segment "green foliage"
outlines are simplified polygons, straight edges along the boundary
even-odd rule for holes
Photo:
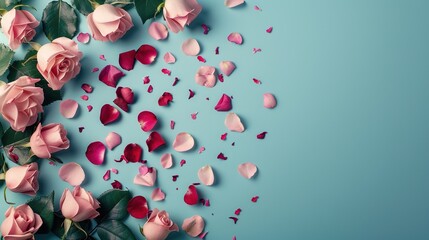
[[[46,7],[43,12],[42,20],[43,30],[47,38],[51,41],[59,37],[66,37],[71,39],[75,36],[77,31],[78,21],[75,11],[67,2],[64,2],[61,0],[50,2]]]
[[[121,240],[134,240],[136,239],[132,232],[131,231],[126,225],[121,222],[117,220],[110,220],[102,222],[98,225],[97,229],[97,233],[100,238],[100,239]]]
[[[8,68],[13,58],[14,54],[14,52],[7,46],[1,43],[0,44],[0,76],[4,74]]]
[[[92,224],[90,220],[86,220],[81,222],[72,224],[69,230],[65,239],[70,240],[79,240],[86,239],[87,236],[90,231]],[[64,228],[63,224],[65,219],[60,213],[54,213],[54,222],[53,226],[52,231],[57,237],[62,238],[64,234]],[[93,239],[92,237],[88,236],[87,240]],[[81,231],[84,230],[85,232]]]
[[[135,0],[135,5],[137,12],[141,19],[143,24],[149,19],[154,18],[156,13],[157,13],[158,7],[160,5],[164,3],[164,0]]]
[[[105,192],[99,196],[98,200],[100,203],[100,209],[98,209],[100,216],[96,219],[98,222],[102,222],[106,220],[121,220],[128,216],[127,207],[128,203],[131,198],[131,194],[129,191],[125,191],[116,189],[112,189]]]
[[[32,209],[35,213],[39,214],[43,221],[43,225],[41,227],[38,231],[38,233],[48,233],[52,229],[54,221],[54,193],[53,191],[50,195],[46,196],[38,196],[31,199],[26,203],[32,208]]]

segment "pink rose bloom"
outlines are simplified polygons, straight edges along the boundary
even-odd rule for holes
[[[24,131],[26,127],[36,123],[39,113],[43,112],[42,104],[44,99],[43,89],[35,86],[35,83],[39,81],[39,79],[34,79],[27,76],[23,76],[14,81],[0,86],[0,112],[4,119],[8,121],[12,129],[16,131]]]
[[[39,230],[43,223],[42,219],[38,214],[34,213],[32,209],[28,205],[24,204],[15,208],[11,206],[5,213],[5,219],[1,225],[1,233],[5,240],[22,240],[35,239],[33,235]]]
[[[51,154],[69,148],[70,143],[67,137],[67,132],[62,124],[50,124],[43,126],[39,123],[36,129],[32,135],[30,139],[30,144],[31,150],[37,157],[42,158],[50,158]]]
[[[102,41],[109,41],[114,42],[123,37],[130,28],[133,27],[132,19],[128,12],[121,8],[114,6],[110,4],[104,4],[99,6],[91,13],[87,17],[87,21],[93,37],[94,39]]]
[[[54,40],[50,43],[44,45],[38,50],[37,57],[37,69],[48,82],[48,86],[54,90],[58,90],[61,89],[63,85],[73,78],[79,74],[81,67],[80,61],[82,57],[82,53],[78,49],[77,43],[72,40],[65,37],[61,37]]]
[[[13,167],[6,171],[5,178],[6,187],[11,191],[14,192],[26,194],[31,196],[35,196],[39,188],[38,177],[39,173],[38,168],[38,163],[31,163],[31,164],[20,166]]]
[[[60,200],[60,208],[63,215],[66,219],[70,219],[75,222],[80,222],[89,219],[93,219],[100,215],[99,214],[96,209],[100,207],[98,200],[93,198],[92,194],[79,186],[76,186],[71,193],[69,189],[65,189],[62,196]]]
[[[168,213],[165,211],[159,211],[156,207],[152,212],[150,216],[147,221],[141,229],[141,233],[144,235],[147,240],[163,240],[167,238],[170,232],[175,231],[179,231],[177,224],[173,223],[169,217]]]
[[[202,11],[202,6],[195,0],[165,0],[165,5],[163,10],[163,14],[169,28],[171,30],[176,33],[183,30],[185,25],[189,25],[198,15]]]
[[[18,48],[22,43],[31,41],[36,34],[35,28],[40,24],[31,13],[25,10],[20,10],[12,9],[2,16],[1,23],[2,30],[8,39],[10,48],[14,50]]]

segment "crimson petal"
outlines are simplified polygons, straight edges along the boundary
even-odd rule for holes
[[[189,185],[188,189],[184,196],[184,202],[189,205],[194,205],[198,203],[199,202],[199,198],[197,190],[195,186],[193,185]]]
[[[119,65],[125,70],[129,71],[133,69],[134,68],[136,51],[134,50],[129,50],[131,51],[124,52],[119,54]]]
[[[151,133],[150,134],[148,138],[147,137],[146,143],[148,147],[148,151],[151,152],[164,145],[165,145],[165,141],[161,135],[157,132],[155,131]]]
[[[142,130],[146,132],[150,131],[154,128],[157,123],[157,118],[155,114],[149,111],[143,111],[139,113],[138,117],[138,121],[140,125]]]
[[[106,65],[101,71],[99,75],[99,80],[111,87],[116,87],[117,83],[125,74],[113,65]]]
[[[93,91],[93,87],[90,85],[86,83],[83,83],[81,86],[82,89],[87,93],[92,93]]]
[[[133,103],[134,99],[134,93],[132,89],[128,87],[118,87],[116,91],[116,93],[117,97],[122,99],[128,104],[129,104]]]
[[[86,156],[88,160],[92,163],[96,165],[101,165],[104,161],[105,153],[106,149],[104,144],[102,142],[98,141],[97,141],[89,144],[85,153]]]
[[[120,108],[124,111],[126,112],[130,111],[129,110],[128,104],[125,101],[125,100],[121,98],[117,98],[112,102],[114,103]]]
[[[143,196],[135,196],[129,201],[127,206],[127,210],[131,216],[138,219],[142,219],[146,217],[147,216],[149,211],[147,201]]]
[[[123,156],[125,161],[128,162],[134,162],[132,163],[139,162],[142,158],[142,156],[143,150],[141,146],[135,143],[131,143],[127,145],[124,150],[124,154]]]
[[[215,105],[215,110],[218,111],[228,111],[232,109],[232,106],[231,97],[225,94],[224,93],[221,98],[219,100],[216,106]]]
[[[168,92],[164,92],[160,98],[159,98],[158,102],[159,106],[166,106],[173,100],[173,96],[172,94]]]
[[[152,64],[155,60],[157,56],[158,52],[157,51],[154,47],[150,45],[144,44],[145,45],[141,45],[136,54],[135,57],[138,61],[145,65],[147,65]]]
[[[100,120],[103,125],[106,125],[111,123],[115,121],[119,118],[120,114],[120,112],[114,107],[109,104],[106,104],[102,106],[100,113]]]

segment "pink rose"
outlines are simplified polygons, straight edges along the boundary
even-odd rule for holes
[[[39,113],[43,112],[42,104],[44,99],[43,89],[35,86],[35,83],[39,81],[39,79],[34,79],[27,76],[23,76],[14,81],[0,86],[0,112],[4,119],[8,121],[12,129],[16,131],[24,131],[26,127],[36,123]]]
[[[8,189],[13,192],[21,193],[26,194],[31,196],[35,196],[39,188],[38,177],[39,173],[38,168],[38,163],[31,163],[31,164],[20,166],[13,167],[6,171],[5,178],[5,182]]]
[[[183,30],[185,24],[188,25],[195,19],[202,10],[202,6],[195,0],[165,0],[165,5],[163,10],[163,14],[168,26],[172,31],[176,33]]]
[[[69,140],[67,137],[67,132],[62,124],[50,124],[43,126],[39,123],[36,129],[32,135],[30,139],[30,144],[31,150],[37,157],[42,158],[50,158],[52,153],[60,151],[64,149],[68,149],[70,144]]]
[[[43,222],[41,218],[38,214],[34,213],[32,209],[28,205],[24,204],[15,208],[11,206],[5,213],[5,219],[1,225],[1,231],[2,235],[5,240],[23,240],[34,239],[34,235],[39,229],[42,226]]]
[[[93,198],[92,194],[79,186],[76,186],[71,193],[69,189],[65,189],[61,198],[60,203],[60,208],[63,215],[66,219],[70,219],[75,222],[80,222],[89,219],[93,219],[100,215],[99,214],[96,209],[100,207],[98,200]]]
[[[2,16],[1,25],[3,32],[9,40],[9,44],[10,48],[14,50],[18,48],[22,43],[31,41],[36,34],[35,28],[40,24],[31,13],[25,10],[20,10],[12,9]]]
[[[132,19],[128,12],[121,8],[114,6],[110,4],[104,4],[99,6],[91,13],[87,17],[87,21],[90,29],[92,33],[94,39],[102,41],[109,41],[114,42],[123,37],[130,28],[133,27]]]
[[[169,217],[168,213],[165,211],[160,211],[156,208],[155,208],[141,230],[141,232],[145,237],[148,240],[162,240],[166,239],[170,232],[175,231],[179,231],[177,224],[173,223]]]
[[[38,50],[37,57],[37,69],[48,82],[48,86],[54,90],[60,90],[64,84],[79,74],[81,67],[80,61],[82,57],[82,53],[78,49],[77,43],[72,40],[65,37],[61,37],[54,40],[50,43],[44,45]]]

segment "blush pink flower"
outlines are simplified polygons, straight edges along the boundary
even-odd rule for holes
[[[14,50],[18,48],[22,43],[31,41],[36,34],[35,28],[40,24],[31,13],[25,10],[20,10],[12,9],[2,16],[1,23],[1,27],[3,32],[8,39],[9,44],[10,48]]]
[[[37,157],[42,158],[50,158],[51,154],[69,148],[70,144],[69,140],[67,137],[67,132],[62,124],[50,124],[43,126],[39,123],[36,129],[32,135],[30,139],[30,144],[31,150]]]
[[[167,238],[170,232],[175,231],[179,231],[177,224],[176,224],[169,218],[169,214],[165,211],[159,211],[156,207],[152,212],[150,216],[147,221],[141,229],[141,233],[144,235],[147,240],[163,240]]]
[[[62,88],[62,86],[70,80],[78,75],[80,71],[81,67],[80,61],[82,57],[82,53],[78,49],[77,43],[72,40],[65,37],[61,37],[54,40],[50,43],[44,45],[38,50],[37,57],[37,68],[40,73],[48,82],[48,86],[54,90],[58,90]]]
[[[189,25],[199,14],[202,10],[202,6],[195,0],[166,0],[164,5],[163,14],[168,26],[170,30],[176,33],[183,30],[185,25]]]
[[[100,204],[97,199],[93,198],[92,193],[84,189],[79,186],[76,186],[72,193],[69,189],[65,189],[60,200],[60,208],[63,215],[66,219],[70,219],[74,222],[80,222],[85,220],[92,219],[96,218],[99,214],[97,210],[100,206]]]
[[[39,188],[38,177],[39,173],[38,168],[38,163],[32,163],[27,165],[21,166],[12,167],[6,172],[5,177],[6,186],[10,191],[20,193],[26,194],[31,196],[35,196]]]
[[[38,214],[34,213],[30,206],[25,204],[17,206],[16,208],[11,206],[5,213],[5,219],[1,225],[1,234],[5,240],[23,240],[34,239],[34,235],[39,229],[42,226],[43,222],[41,218]]]
[[[23,76],[14,81],[0,86],[0,112],[4,119],[8,121],[12,129],[16,131],[24,131],[26,127],[36,123],[39,113],[43,112],[42,104],[44,99],[43,89],[35,86],[35,83],[39,81],[39,79],[34,79],[27,76]]]
[[[92,33],[92,35],[95,40],[106,41],[114,42],[121,38],[125,35],[127,31],[133,27],[132,19],[128,12],[121,8],[114,6],[110,4],[104,4],[99,6],[91,13],[87,17],[88,25]]]

